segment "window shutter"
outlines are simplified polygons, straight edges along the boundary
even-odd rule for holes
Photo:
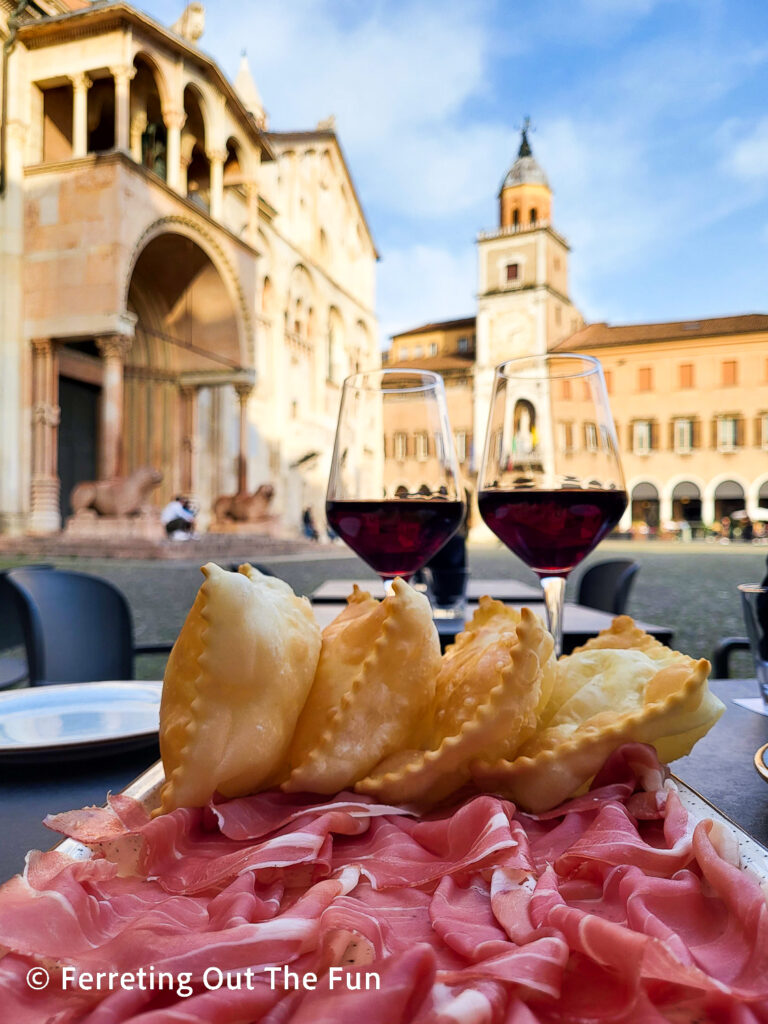
[[[650,423],[650,450],[654,451],[658,450],[659,444],[659,426],[656,420],[652,420]]]
[[[754,418],[753,437],[753,443],[755,447],[761,447],[762,443],[762,417],[758,415]]]
[[[715,416],[711,421],[711,447],[716,450],[717,447],[718,420]]]
[[[736,443],[738,447],[743,447],[745,443],[745,420],[743,416],[739,416],[736,421]]]
[[[701,423],[700,419],[696,418],[692,420],[692,447],[695,449],[701,447]]]
[[[620,429],[619,424],[614,422],[614,426],[617,440],[617,445],[619,450],[621,450],[621,440]]]
[[[675,444],[675,419],[669,421],[669,442],[668,444],[669,450],[674,450]]]

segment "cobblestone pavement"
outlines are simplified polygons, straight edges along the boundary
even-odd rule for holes
[[[635,542],[604,542],[585,564],[611,557],[632,557],[641,564],[627,609],[632,616],[674,628],[676,647],[693,656],[709,656],[716,641],[722,636],[744,634],[736,585],[741,582],[759,582],[765,576],[767,548],[739,544]],[[55,564],[105,576],[124,591],[133,609],[137,642],[174,640],[201,582],[198,562],[149,562],[79,559],[58,559]],[[327,577],[374,577],[372,571],[342,546],[321,547],[315,556],[276,556],[263,563],[289,582],[298,593],[308,594]],[[470,552],[470,568],[475,579],[507,576],[535,583],[535,576],[502,546],[474,546]],[[142,657],[136,671],[142,678],[156,678],[162,671],[162,660]],[[732,675],[753,675],[748,656],[736,655],[733,660]],[[568,583],[568,597],[575,595],[575,580]]]

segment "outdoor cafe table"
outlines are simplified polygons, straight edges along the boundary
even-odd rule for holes
[[[508,579],[474,579],[470,578],[467,585],[467,599],[476,602],[483,594],[505,602],[532,601],[542,601],[542,587]],[[344,602],[351,593],[355,584],[372,595],[375,599],[382,599],[385,595],[383,580],[376,578],[367,579],[328,579],[312,592],[311,597],[312,604]]]
[[[589,638],[595,636],[602,630],[609,628],[614,618],[612,614],[596,610],[583,605],[566,602],[564,609],[563,626],[563,651],[568,654],[577,646],[586,643]],[[464,620],[435,618],[435,622],[443,650],[464,627]],[[345,602],[331,603],[315,603],[313,598],[313,609],[318,622],[323,629],[328,624],[345,608]],[[637,625],[667,645],[671,644],[673,632],[669,627],[638,621]],[[505,602],[511,606],[520,609],[524,605],[529,607],[545,618],[545,610],[540,591],[535,592],[536,600],[522,600]],[[470,601],[467,605],[466,618],[470,618],[477,607],[476,603]]]
[[[0,768],[0,882],[23,868],[25,854],[31,848],[48,849],[57,837],[40,823],[46,814],[104,803],[107,791],[117,792],[132,781],[157,758],[157,748],[88,762],[50,762],[36,766],[4,764]],[[768,718],[735,705],[730,698],[757,696],[757,683],[753,680],[713,680],[712,689],[726,703],[726,711],[714,729],[698,742],[691,754],[671,765],[674,773],[761,843],[768,847],[768,784],[756,772],[753,762],[755,750],[768,741]]]

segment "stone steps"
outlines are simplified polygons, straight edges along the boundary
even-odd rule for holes
[[[23,556],[37,558],[69,556],[95,558],[215,561],[235,561],[239,559],[255,561],[274,555],[317,553],[319,545],[302,538],[281,538],[255,533],[251,534],[203,534],[187,541],[160,540],[155,541],[144,538],[95,538],[72,537],[61,534],[37,537],[0,537],[0,556]]]

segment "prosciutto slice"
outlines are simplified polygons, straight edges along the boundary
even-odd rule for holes
[[[0,1020],[23,1024],[239,1024],[262,1021],[266,1024],[549,1024],[580,1021],[643,1024],[665,1020],[768,1024],[768,910],[761,887],[737,867],[734,845],[718,825],[692,822],[652,748],[631,744],[612,754],[588,792],[541,816],[524,815],[506,800],[483,794],[424,817],[345,792],[330,799],[272,792],[151,818],[127,796],[113,797],[107,805],[49,817],[48,825],[92,847],[92,858],[78,861],[55,852],[29,854],[24,872],[0,887]],[[44,968],[50,983],[38,992],[27,985],[28,971]],[[100,986],[85,982],[101,973],[108,980]]]

